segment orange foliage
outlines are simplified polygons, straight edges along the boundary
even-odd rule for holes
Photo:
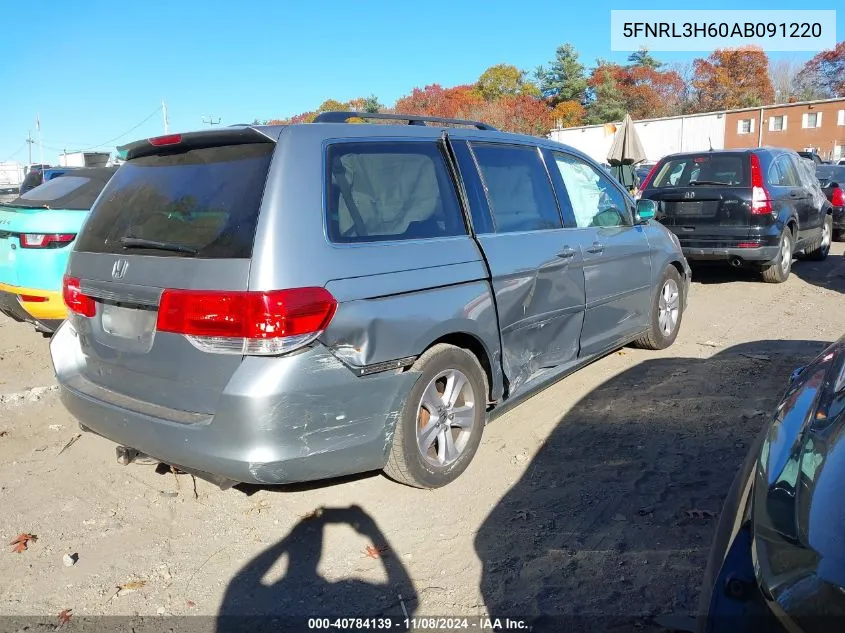
[[[732,49],[718,49],[705,59],[695,59],[694,64],[695,77],[691,83],[699,93],[697,108],[701,112],[764,105],[774,102],[774,90],[769,73],[769,61],[765,52],[758,46],[749,46]]]
[[[566,127],[573,127],[583,125],[586,114],[586,110],[582,104],[576,101],[563,101],[553,108],[551,112],[551,117],[555,126]]]

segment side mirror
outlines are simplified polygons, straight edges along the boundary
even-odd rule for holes
[[[637,202],[635,220],[637,224],[642,224],[652,219],[656,216],[657,208],[657,203],[653,200],[640,198]]]

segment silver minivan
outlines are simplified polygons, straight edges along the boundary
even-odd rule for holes
[[[51,340],[51,353],[64,404],[85,429],[119,443],[124,463],[139,453],[221,483],[283,484],[382,469],[393,479],[416,487],[439,487],[457,478],[474,456],[490,411],[528,395],[601,356],[630,343],[657,350],[676,340],[686,302],[690,270],[675,237],[652,218],[655,208],[652,201],[635,202],[596,162],[570,148],[545,139],[502,133],[482,123],[407,116],[331,112],[320,115],[314,123],[288,126],[241,126],[151,138],[120,148],[125,161],[99,197],[73,248],[62,290],[70,315]],[[352,117],[401,120],[411,125],[346,123]]]

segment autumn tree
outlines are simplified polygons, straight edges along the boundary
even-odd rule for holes
[[[576,49],[570,44],[565,44],[557,48],[555,58],[547,67],[539,66],[535,72],[535,79],[543,96],[555,105],[565,101],[575,101],[584,104],[587,85],[584,66],[580,61]]]
[[[506,95],[495,101],[484,102],[474,107],[472,115],[468,118],[478,119],[490,124],[501,130],[506,131],[537,136],[546,136],[554,125],[552,111],[543,100],[529,95],[521,94],[519,95]]]
[[[774,90],[768,70],[768,57],[761,47],[748,46],[732,49],[718,49],[705,59],[694,59],[695,78],[692,83],[697,93],[697,109],[701,112],[758,106],[770,104],[774,101]]]
[[[482,104],[484,100],[473,85],[461,85],[445,89],[437,83],[421,88],[414,88],[410,95],[401,98],[397,101],[394,109],[397,113],[418,114],[451,118],[469,118],[473,110]]]
[[[327,99],[316,109],[317,113],[336,111],[344,111],[348,109],[348,105],[333,99]]]
[[[563,101],[556,105],[551,112],[551,119],[555,127],[562,128],[579,126],[583,124],[586,118],[586,110],[582,104],[576,101]]]
[[[796,82],[801,89],[823,98],[845,97],[845,40],[837,44],[835,48],[823,51],[809,60],[797,75]]]
[[[540,92],[536,85],[527,79],[527,73],[512,65],[499,64],[490,67],[482,73],[476,84],[476,88],[482,98],[488,101],[494,101],[506,95],[522,95],[539,96]]]

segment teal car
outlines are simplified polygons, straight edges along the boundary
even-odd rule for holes
[[[0,204],[0,312],[15,320],[32,323],[40,332],[51,333],[65,319],[66,309],[62,295],[62,282],[69,255],[76,237],[94,202],[117,169],[117,167],[75,169],[52,179],[9,202]]]

